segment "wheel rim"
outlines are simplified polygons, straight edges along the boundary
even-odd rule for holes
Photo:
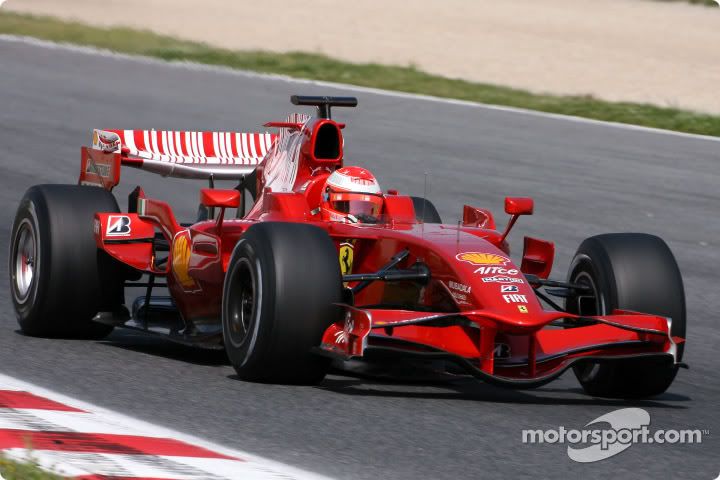
[[[590,287],[592,293],[575,297],[577,311],[577,315],[586,316],[604,315],[606,310],[605,300],[598,290],[596,283],[590,274],[584,271],[580,271],[573,277],[572,282]],[[576,368],[576,371],[581,381],[589,381],[596,376],[600,369],[600,363],[592,363]]]
[[[233,293],[228,301],[228,317],[227,328],[230,340],[234,347],[240,347],[247,339],[251,331],[256,314],[257,296],[257,288],[255,276],[250,264],[247,260],[243,258],[238,261],[233,280],[232,291]]]
[[[581,271],[574,278],[572,282],[590,287],[592,294],[581,295],[575,296],[577,312],[580,316],[586,316],[605,315],[605,302],[603,298],[599,293],[595,282],[593,279],[587,272]]]
[[[13,261],[13,272],[14,288],[17,299],[20,303],[24,303],[27,299],[32,289],[33,283],[36,277],[37,255],[37,241],[35,232],[29,220],[25,218],[20,225],[17,231],[14,251],[15,253]]]

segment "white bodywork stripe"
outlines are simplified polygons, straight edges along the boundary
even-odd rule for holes
[[[144,130],[143,133],[144,146],[144,150],[149,151],[151,150],[151,144],[149,132],[148,130]]]
[[[248,151],[249,153],[247,134],[243,133],[241,133],[241,146],[240,157],[245,158],[249,156]]]
[[[197,133],[197,137],[198,143],[197,141],[198,157],[202,158],[206,157],[206,154],[204,146],[204,136],[201,131]],[[203,160],[202,163],[206,163]]]
[[[151,148],[149,149],[150,153],[155,154],[159,154],[160,152],[158,145],[158,138],[157,131],[152,130],[154,131],[151,131]]]
[[[137,151],[137,148],[135,144],[134,137],[134,130],[125,130],[123,135],[124,139],[124,144],[132,151]]]

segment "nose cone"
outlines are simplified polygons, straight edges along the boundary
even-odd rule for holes
[[[489,245],[487,251],[470,251],[458,253],[455,257],[457,270],[463,280],[462,287],[471,298],[476,307],[488,310],[517,320],[518,324],[532,323],[530,315],[543,310],[533,290],[518,267],[502,252]]]

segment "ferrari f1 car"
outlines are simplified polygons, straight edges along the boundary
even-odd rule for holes
[[[381,191],[374,176],[364,168],[343,166],[343,124],[331,119],[331,107],[356,107],[356,98],[292,96],[293,104],[316,107],[316,115],[292,114],[286,120],[265,124],[279,133],[194,132],[131,130],[94,130],[92,146],[82,148],[79,185],[36,185],[23,196],[14,222],[9,263],[11,293],[21,329],[27,335],[99,338],[118,327],[138,330],[187,344],[224,349],[241,379],[260,382],[313,383],[323,379],[332,360],[358,359],[378,352],[391,363],[395,356],[429,359],[455,374],[461,372],[495,384],[522,389],[542,385],[572,368],[586,392],[596,396],[637,397],[656,395],[668,389],[681,364],[686,328],[684,289],[678,266],[666,243],[654,236],[634,233],[606,234],[589,238],[580,244],[565,281],[548,279],[554,261],[554,243],[526,236],[519,263],[511,259],[507,236],[520,216],[533,214],[532,198],[506,197],[507,227],[498,230],[492,212],[465,204],[458,224],[443,224],[433,204],[425,198],[401,195],[395,190]],[[126,212],[120,209],[112,191],[127,166],[166,176],[207,180],[210,186],[200,190],[198,219],[192,224],[178,223],[169,204],[150,197],[138,186],[129,196]],[[126,302],[126,289],[145,289],[131,302]],[[234,189],[214,188],[218,180],[233,180]]]

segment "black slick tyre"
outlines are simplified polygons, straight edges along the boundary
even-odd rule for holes
[[[315,384],[323,379],[329,366],[329,360],[311,352],[311,348],[319,346],[325,329],[339,317],[340,309],[334,304],[341,303],[342,281],[336,247],[326,232],[315,226],[294,223],[269,222],[255,224],[247,230],[234,249],[225,279],[222,306],[222,321],[224,342],[227,354],[240,379],[258,382],[300,384]]]
[[[33,336],[81,338],[102,338],[112,330],[111,326],[96,323],[91,320],[99,311],[111,311],[124,303],[122,267],[105,253],[97,249],[93,231],[95,212],[119,212],[117,202],[111,193],[100,188],[72,185],[37,185],[27,190],[19,205],[12,228],[9,257],[10,290],[18,322],[23,333]]]
[[[631,233],[619,233],[594,236],[582,242],[571,264],[568,276],[568,282],[589,285],[593,293],[571,297],[566,300],[567,312],[585,315],[596,315],[609,314],[615,309],[624,309],[672,318],[672,336],[686,336],[686,317],[684,289],[680,272],[674,256],[665,242],[654,235]],[[612,362],[578,365],[573,369],[585,392],[594,396],[620,398],[640,398],[661,394],[670,386],[677,372],[677,366],[670,361],[638,358]],[[677,350],[677,361],[681,361],[684,345],[680,344]]]

